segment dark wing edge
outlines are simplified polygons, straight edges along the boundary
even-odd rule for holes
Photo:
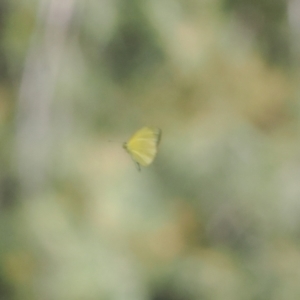
[[[158,131],[157,136],[157,140],[156,145],[158,146],[160,143],[162,135],[162,130],[158,128],[157,129]]]

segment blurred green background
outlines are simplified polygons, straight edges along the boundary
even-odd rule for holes
[[[92,300],[96,299],[113,300],[241,300],[291,300],[300,298],[300,111],[299,59],[300,9],[299,1],[272,0],[86,0],[0,0],[0,281],[0,300]],[[153,164],[139,172],[121,145],[134,131],[146,125],[162,128],[163,136],[158,155]]]

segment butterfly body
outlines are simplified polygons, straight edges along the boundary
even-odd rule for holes
[[[132,158],[137,164],[139,171],[141,166],[146,166],[150,165],[153,161],[157,153],[158,146],[161,138],[161,131],[159,128],[149,127],[143,127],[134,134],[127,142],[123,144],[123,148],[130,154]]]

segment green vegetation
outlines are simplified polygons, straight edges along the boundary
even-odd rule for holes
[[[300,299],[300,149],[299,54],[297,12],[292,1],[269,0],[161,0],[143,1],[135,0],[43,1],[1,0],[0,6],[0,300],[92,300],[96,299],[135,300],[287,300]],[[139,171],[121,145],[141,126],[154,126],[162,129],[162,139],[157,157],[152,165]]]

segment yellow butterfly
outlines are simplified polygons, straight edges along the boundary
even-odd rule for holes
[[[150,165],[153,161],[157,153],[158,146],[161,138],[161,131],[159,128],[147,127],[143,127],[135,133],[133,135],[128,141],[123,144],[123,148],[129,153],[137,165],[139,172],[140,170],[140,165],[145,166]]]

